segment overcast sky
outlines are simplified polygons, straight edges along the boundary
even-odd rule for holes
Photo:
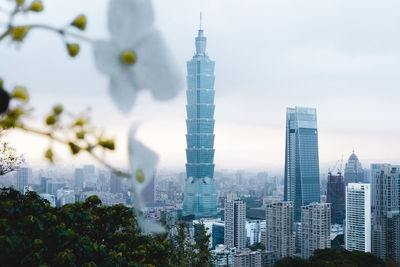
[[[400,83],[400,1],[330,0],[319,1],[219,0],[155,0],[154,5],[156,12],[156,25],[162,32],[177,62],[183,78],[186,74],[185,64],[194,54],[194,40],[199,24],[199,12],[203,11],[203,23],[208,42],[208,54],[216,63],[215,163],[217,168],[254,169],[261,170],[284,169],[285,111],[288,106],[303,106],[316,107],[318,116],[320,161],[325,167],[341,158],[342,153],[346,160],[354,149],[365,166],[371,162],[383,162],[400,163],[400,121],[399,117]],[[90,45],[83,44],[82,53],[75,59],[68,58],[59,37],[47,32],[31,32],[19,49],[7,42],[0,43],[0,76],[4,78],[7,86],[26,85],[32,93],[32,105],[36,108],[34,118],[42,118],[54,103],[63,103],[68,110],[78,112],[88,106],[92,107],[94,122],[116,138],[120,149],[108,159],[120,166],[126,162],[126,136],[131,121],[142,121],[137,137],[160,154],[160,166],[184,170],[185,160],[185,110],[186,100],[184,91],[171,102],[155,102],[147,91],[140,94],[136,106],[129,115],[120,114],[108,96],[108,78],[96,71]],[[58,0],[44,2],[46,10],[42,16],[29,16],[28,20],[48,22],[56,26],[62,26],[81,13],[85,13],[89,20],[87,35],[93,38],[107,38],[106,11],[108,0]],[[40,164],[47,141],[15,133],[9,137],[32,164]],[[69,157],[60,156],[61,160],[70,163]],[[83,156],[78,162],[87,162]]]

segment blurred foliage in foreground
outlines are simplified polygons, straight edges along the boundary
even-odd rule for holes
[[[357,251],[348,251],[341,248],[329,248],[331,249],[316,250],[313,256],[308,259],[307,260],[295,257],[294,258],[288,257],[282,259],[275,263],[274,267],[366,267],[364,266],[373,267],[385,267],[383,266],[391,267],[400,266],[391,260],[386,262],[378,258],[370,253],[361,252]]]
[[[29,192],[24,195],[11,188],[2,188],[0,192],[0,261],[2,266],[18,266],[22,265],[31,266],[160,266],[210,266],[210,255],[207,250],[208,244],[208,237],[197,237],[195,245],[188,243],[184,235],[169,237],[165,234],[152,236],[141,234],[131,209],[121,204],[112,206],[102,206],[98,196],[91,196],[84,202],[79,202],[58,208],[51,207],[48,201],[42,199],[34,192]],[[206,250],[205,253],[197,253],[202,251]]]

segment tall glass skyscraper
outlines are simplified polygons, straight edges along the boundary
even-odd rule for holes
[[[294,107],[296,108],[287,108],[286,133],[285,173],[284,186],[284,201],[293,201],[295,205],[295,220],[300,222],[301,216],[301,207],[313,202],[320,202],[320,190],[318,144],[318,137],[317,124],[316,109],[312,108]]]
[[[195,40],[196,52],[192,59],[187,62],[187,104],[186,108],[187,112],[187,132],[186,139],[187,143],[186,158],[187,156],[185,190],[184,194],[183,215],[189,219],[194,219],[208,217],[213,217],[217,215],[216,192],[214,178],[214,130],[214,111],[215,107],[214,102],[214,79],[215,81],[214,70],[215,62],[210,60],[206,52],[206,38],[201,27]]]

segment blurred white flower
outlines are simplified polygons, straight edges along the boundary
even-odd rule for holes
[[[129,146],[128,148],[131,173],[132,193],[131,198],[134,206],[136,210],[143,210],[142,198],[141,197],[144,189],[151,179],[151,178],[154,173],[158,158],[157,154],[153,151],[148,148],[143,144],[135,139],[135,135],[137,127],[136,125],[133,125],[130,130],[129,135]],[[140,227],[144,233],[160,233],[165,230],[161,224],[155,223],[145,219],[138,211],[136,215],[137,220]]]
[[[152,5],[150,0],[110,0],[108,11],[108,26],[111,36],[111,40],[107,41],[96,41],[93,43],[95,60],[97,66],[100,71],[110,76],[110,83],[109,88],[111,96],[121,111],[128,112],[132,107],[135,101],[137,91],[144,89],[150,89],[154,98],[158,100],[167,100],[175,96],[183,88],[182,75],[177,71],[170,52],[167,48],[165,42],[160,33],[154,26],[154,14]]]

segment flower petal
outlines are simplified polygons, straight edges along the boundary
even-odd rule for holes
[[[140,215],[138,216],[136,216],[138,223],[141,229],[144,234],[158,234],[163,233],[165,232],[165,228],[159,223],[150,221],[150,220],[144,218]]]
[[[126,113],[130,111],[135,101],[136,97],[136,88],[133,86],[131,76],[130,78],[130,73],[127,68],[123,70],[123,71],[115,76],[112,76],[110,80],[109,91],[112,98],[118,107],[122,112]]]
[[[182,78],[184,74],[179,72],[177,68],[174,60],[166,44],[158,30],[154,30],[151,34],[147,35],[138,45],[135,49],[137,56],[137,64],[131,69],[134,73],[135,81],[137,86],[142,89],[144,88],[151,89],[154,98],[158,100],[167,100],[176,96],[178,92],[184,88],[184,83]]]
[[[158,161],[158,157],[156,153],[148,148],[142,143],[134,139],[137,127],[136,125],[133,125],[130,130],[129,137],[129,157],[133,183],[134,186],[137,190],[139,196],[141,196],[141,192],[146,186],[150,180],[155,170],[155,167]]]
[[[152,4],[150,0],[110,0],[108,12],[108,27],[113,40],[121,46],[123,47],[129,44],[133,44],[139,40],[153,28],[154,20],[154,14]]]
[[[137,125],[132,125],[129,134],[129,145],[128,147],[130,164],[132,177],[131,176],[132,191],[131,200],[132,198],[133,205],[136,211],[136,216],[139,226],[144,234],[156,233],[160,233],[165,232],[164,227],[159,223],[150,221],[144,218],[141,212],[143,209],[143,205],[141,197],[143,190],[151,179],[151,175],[153,175],[158,159],[158,157],[156,153],[148,148],[140,142],[135,140]],[[137,173],[141,173],[142,176],[138,180]]]
[[[100,71],[105,74],[115,76],[122,72],[123,67],[119,60],[120,52],[119,48],[111,42],[105,41],[99,41],[101,40],[93,42],[93,46],[94,54],[96,65],[99,70]]]

